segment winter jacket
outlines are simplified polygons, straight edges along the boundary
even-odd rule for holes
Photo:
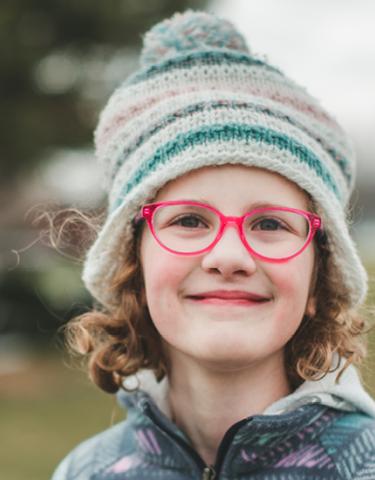
[[[316,382],[306,382],[292,394],[274,403],[261,414],[245,418],[235,424],[226,432],[219,448],[215,465],[207,466],[193,448],[188,438],[170,419],[166,400],[167,380],[158,385],[146,371],[138,378],[141,387],[134,393],[121,392],[119,399],[128,412],[126,420],[82,443],[65,458],[56,471],[52,480],[149,480],[153,479],[174,480],[202,479],[229,480],[259,479],[266,480],[368,480],[375,479],[375,403],[364,390],[353,366],[342,375],[339,385],[335,383],[333,374],[327,375],[323,380]]]

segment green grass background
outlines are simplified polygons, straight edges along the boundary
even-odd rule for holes
[[[68,359],[56,348],[53,353],[42,352],[31,357],[26,368],[14,374],[0,375],[0,480],[40,480],[49,479],[58,462],[79,442],[124,418],[124,412],[118,407],[114,396],[104,394],[91,384],[82,370],[72,367]],[[369,356],[362,370],[364,382],[371,394],[375,397],[375,332],[371,332],[369,339]],[[370,280],[370,293],[367,306],[375,306],[375,288]],[[368,268],[371,278],[375,278],[375,266]]]
[[[41,480],[50,478],[53,470],[64,455],[76,444],[91,435],[110,426],[114,422],[119,420],[123,414],[116,405],[114,396],[106,395],[90,384],[83,371],[67,366],[61,355],[46,352],[30,359],[29,368],[21,373],[0,377],[0,480]]]

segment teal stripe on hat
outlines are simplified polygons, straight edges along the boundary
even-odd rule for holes
[[[247,144],[254,142],[263,143],[274,146],[280,150],[287,150],[291,153],[301,162],[307,164],[335,195],[340,201],[341,195],[335,182],[328,169],[314,153],[304,145],[289,137],[276,131],[260,126],[251,126],[243,124],[217,124],[204,127],[185,133],[179,134],[172,140],[163,145],[156,150],[155,154],[140,165],[133,175],[121,190],[119,196],[115,201],[110,211],[115,210],[122,202],[126,195],[161,165],[165,164],[172,158],[192,147],[213,142],[219,142],[235,140]]]
[[[338,165],[349,186],[351,179],[351,174],[349,170],[349,162],[333,148],[329,146],[323,138],[319,137],[291,116],[278,111],[277,109],[255,104],[248,102],[232,100],[228,101],[224,100],[214,100],[205,102],[197,102],[177,110],[163,117],[144,131],[140,132],[139,136],[134,142],[121,152],[114,165],[110,180],[113,180],[124,161],[129,156],[146,141],[153,135],[180,118],[183,118],[189,115],[207,110],[224,109],[232,108],[235,109],[242,109],[262,113],[287,122],[303,131],[320,144],[323,149],[327,152]]]
[[[216,51],[212,50],[192,52],[168,59],[158,64],[153,65],[132,75],[125,81],[124,85],[132,85],[146,80],[174,68],[185,69],[189,69],[194,66],[199,65],[212,67],[212,65],[239,64],[250,66],[256,65],[284,76],[280,70],[259,59],[246,54],[241,53],[231,50],[225,50],[221,49]]]

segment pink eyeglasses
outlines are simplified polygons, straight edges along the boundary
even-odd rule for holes
[[[239,235],[244,245],[251,254],[262,260],[270,262],[283,262],[289,260],[302,253],[309,245],[317,231],[322,229],[322,223],[320,217],[312,213],[297,209],[285,207],[263,207],[254,209],[242,216],[225,216],[219,210],[203,203],[191,201],[168,201],[144,205],[136,218],[135,222],[145,219],[155,239],[163,249],[175,254],[190,256],[204,253],[212,249],[219,241],[228,225],[232,224],[238,229]]]

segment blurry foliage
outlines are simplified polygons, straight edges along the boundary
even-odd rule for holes
[[[6,276],[0,278],[1,299],[0,304],[0,333],[5,334],[20,332],[28,336],[30,340],[38,340],[38,336],[47,341],[55,336],[56,330],[72,317],[86,311],[90,298],[79,278],[79,269],[56,259],[53,267],[39,270],[30,268],[16,269],[8,272]]]
[[[204,8],[207,0],[110,0],[94,2],[89,0],[3,0],[0,4],[0,72],[2,83],[0,98],[2,109],[0,128],[2,134],[1,173],[0,177],[2,184],[27,171],[38,162],[45,160],[50,150],[59,147],[78,147],[91,142],[93,125],[96,121],[96,108],[84,95],[100,73],[100,63],[95,63],[96,59],[103,61],[114,58],[116,52],[120,53],[119,62],[126,62],[125,57],[121,60],[123,49],[140,48],[141,36],[151,25],[172,13],[190,8]],[[95,91],[100,96],[104,93]]]

